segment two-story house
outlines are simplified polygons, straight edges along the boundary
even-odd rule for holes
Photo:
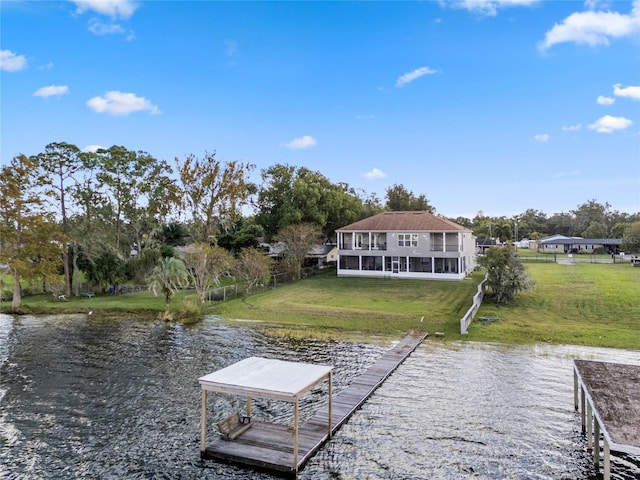
[[[359,221],[336,230],[338,241],[338,276],[351,276],[451,280],[461,280],[475,268],[475,238],[470,230],[446,219],[424,211],[406,211],[402,212],[385,212]]]

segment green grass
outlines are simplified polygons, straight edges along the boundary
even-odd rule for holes
[[[165,311],[165,301],[163,295],[155,296],[150,291],[141,291],[116,295],[102,294],[91,298],[79,297],[73,297],[65,301],[55,300],[52,294],[31,295],[23,297],[21,308],[25,313],[85,313],[92,310],[95,314],[109,315],[134,312],[144,316],[156,316]],[[170,311],[179,313],[184,303],[185,297],[189,297],[195,293],[191,290],[184,290],[175,294],[170,305]],[[11,298],[1,303],[2,311],[7,311],[11,305]]]
[[[603,260],[611,260],[611,254],[601,254],[581,253],[571,254],[572,257],[565,253],[542,253],[535,250],[519,248],[517,251],[517,255],[525,262],[529,260],[529,259],[554,261],[556,259],[564,259],[573,258],[579,261],[585,262]],[[616,261],[623,263],[620,259]]]
[[[206,305],[193,315],[200,319],[202,313],[215,313],[228,322],[256,322],[255,326],[276,335],[320,338],[397,337],[412,329],[421,329],[430,332],[444,332],[446,340],[461,340],[518,344],[545,343],[582,345],[640,350],[640,268],[634,268],[627,264],[604,264],[582,263],[563,265],[552,263],[527,263],[526,267],[537,285],[534,290],[521,293],[512,304],[501,306],[484,303],[476,317],[496,317],[497,321],[486,324],[476,318],[465,337],[459,334],[459,320],[471,305],[471,300],[483,275],[480,271],[462,282],[353,278],[338,278],[333,274],[325,274],[242,298]],[[65,302],[54,301],[51,295],[28,296],[23,299],[23,310],[34,313],[67,312],[85,312],[92,310],[98,314],[131,313],[157,316],[164,311],[164,298],[145,291],[115,296],[105,295],[92,298],[75,298]],[[186,299],[193,299],[193,290],[176,293],[171,305],[172,312],[181,312]],[[7,309],[11,302],[3,302],[3,308]]]
[[[412,329],[446,332],[447,336],[459,337],[459,320],[471,305],[471,300],[483,275],[476,273],[473,277],[460,282],[450,282],[356,278],[339,278],[334,275],[323,275],[267,291],[248,297],[227,302],[218,306],[215,312],[224,318],[234,320],[258,320],[268,323],[270,328],[277,328],[281,334],[292,335],[313,331],[313,336],[324,336],[329,337],[351,333],[370,335],[398,335]]]
[[[498,317],[498,321],[487,324],[477,320],[469,327],[469,340],[511,343],[531,343],[540,342],[634,349],[640,349],[640,269],[631,267],[628,263],[620,264],[603,264],[579,263],[567,265],[541,263],[543,264],[526,264],[530,274],[536,282],[535,290],[521,293],[511,305],[500,306],[484,303],[478,313],[479,317]]]

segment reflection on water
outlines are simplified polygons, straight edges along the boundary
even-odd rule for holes
[[[230,326],[212,320],[191,326],[129,320],[109,320],[81,315],[21,317],[0,316],[0,478],[33,479],[65,478],[270,479],[269,475],[199,459],[200,389],[196,378],[252,355],[335,366],[334,385],[338,392],[376,360],[391,345],[271,338],[254,331],[251,325]],[[570,347],[506,347],[472,343],[449,344],[427,339],[308,464],[298,477],[305,479],[596,479],[573,405],[572,361],[575,357],[640,364],[640,352]],[[254,399],[255,417],[288,423],[292,416],[290,404]],[[615,458],[613,479],[640,478],[638,458]],[[245,400],[234,396],[210,395],[210,411],[227,411],[240,406]],[[301,417],[310,416],[324,395],[316,390],[301,403]]]

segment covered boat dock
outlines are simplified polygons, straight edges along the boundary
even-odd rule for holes
[[[268,446],[270,437],[285,437],[285,457],[289,457],[290,469],[297,471],[299,463],[299,398],[325,380],[329,382],[328,405],[330,413],[332,404],[332,367],[256,357],[250,357],[199,379],[202,390],[201,455],[206,456],[207,449],[206,436],[207,391],[235,394],[243,394],[247,396],[247,420],[251,422],[251,406],[252,396],[283,401],[293,403],[294,417],[292,432],[286,427],[262,423],[250,423],[251,427],[241,434],[247,442],[236,441],[229,452],[226,447],[231,446],[230,439],[223,440],[218,451],[225,459],[238,461],[239,458],[251,459],[251,464],[267,468],[271,468],[284,460],[263,447]],[[330,436],[332,432],[331,423],[331,415],[328,415],[321,437]],[[292,449],[292,456],[286,455]]]
[[[633,365],[581,360],[574,360],[574,404],[577,411],[580,407],[582,432],[587,434],[587,448],[593,450],[593,461],[597,472],[600,467],[600,438],[602,432],[603,442],[603,479],[607,480],[611,479],[611,451],[640,456],[640,366]]]
[[[202,390],[201,457],[214,459],[259,469],[285,476],[295,476],[299,470],[319,449],[352,415],[428,335],[424,332],[412,332],[385,353],[367,370],[356,378],[334,398],[332,394],[332,367],[255,357],[251,357],[200,378],[199,382]],[[251,426],[238,425],[238,436],[220,435],[207,442],[207,395],[208,391],[247,395],[247,416]],[[294,415],[292,426],[254,420],[251,416],[251,397],[274,399],[293,403]],[[328,401],[303,425],[299,427],[298,404],[299,398],[325,381],[328,382]]]

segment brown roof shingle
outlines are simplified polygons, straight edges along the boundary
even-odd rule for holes
[[[384,212],[343,227],[336,231],[405,231],[409,232],[426,231],[468,231],[468,229],[460,225],[425,211],[393,211],[389,212]]]

